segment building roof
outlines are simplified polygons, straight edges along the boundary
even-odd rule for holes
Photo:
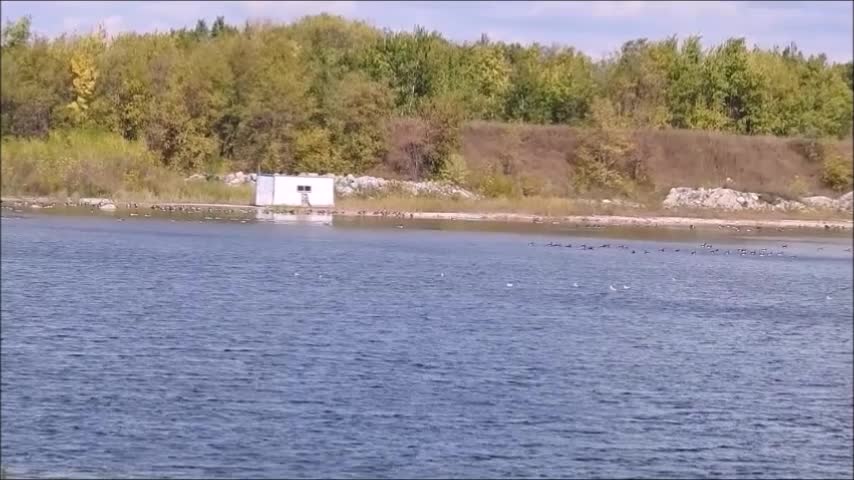
[[[284,174],[272,173],[262,173],[258,176],[283,177],[304,178],[308,177],[309,178],[326,178],[333,179],[336,177],[333,175],[323,175],[307,173],[303,173],[295,175]]]

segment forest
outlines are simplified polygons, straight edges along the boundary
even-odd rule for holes
[[[494,41],[484,36],[475,42],[457,43],[417,26],[412,32],[388,32],[360,22],[323,14],[284,24],[264,22],[234,26],[220,16],[210,23],[200,19],[193,28],[146,34],[126,33],[110,38],[103,32],[46,38],[33,34],[29,16],[8,22],[2,29],[0,119],[4,150],[4,181],[50,182],[47,170],[59,171],[68,158],[44,158],[45,168],[22,159],[28,152],[69,151],[84,143],[104,142],[129,153],[119,160],[126,184],[145,174],[126,157],[136,157],[181,174],[239,169],[251,171],[358,173],[369,171],[386,158],[391,121],[415,118],[426,126],[414,157],[415,177],[460,180],[455,172],[466,167],[460,155],[460,130],[471,121],[571,126],[591,131],[589,149],[577,155],[588,160],[576,170],[601,185],[614,163],[606,158],[615,138],[611,130],[697,130],[749,136],[850,139],[852,134],[852,63],[830,63],[824,55],[805,56],[794,44],[770,49],[753,48],[737,37],[718,45],[704,46],[699,37],[631,40],[606,59],[596,60],[569,46],[520,45]],[[67,164],[63,176],[35,190],[54,190],[70,182]],[[105,162],[99,168],[120,168]]]

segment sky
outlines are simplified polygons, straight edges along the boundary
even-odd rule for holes
[[[701,35],[705,46],[717,44],[730,37],[746,37],[748,44],[768,48],[796,43],[805,54],[825,53],[831,61],[844,62],[852,60],[854,1],[685,1],[607,1],[585,2],[534,1],[454,2],[424,1],[391,2],[355,1],[247,1],[235,2],[213,1],[55,1],[0,1],[0,17],[4,23],[30,14],[35,32],[52,37],[64,32],[86,33],[101,24],[110,35],[127,31],[146,32],[193,26],[202,17],[210,23],[220,14],[232,25],[241,25],[248,20],[292,21],[306,15],[328,13],[366,21],[376,27],[411,31],[416,24],[439,31],[447,38],[457,41],[475,41],[485,32],[492,40],[523,43],[560,44],[572,46],[598,59],[616,51],[626,41],[639,38],[658,40],[674,34],[681,38],[694,34]]]

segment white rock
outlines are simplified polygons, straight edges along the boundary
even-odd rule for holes
[[[854,197],[854,192],[849,192],[843,195],[836,200],[837,208],[841,210],[850,211],[852,210]]]
[[[113,204],[111,203],[104,203],[106,204],[102,204],[98,207],[102,210],[109,211],[114,211],[118,208]]]
[[[82,198],[78,200],[78,204],[84,206],[99,206],[103,204],[110,204],[113,202],[109,199],[105,198]]]
[[[457,186],[440,182],[429,181],[419,182],[388,180],[382,178],[366,176],[355,177],[352,173],[347,175],[335,177],[335,188],[338,195],[345,196],[362,194],[366,195],[388,191],[398,191],[412,195],[457,196],[464,198],[476,198],[474,194]]]
[[[677,208],[710,209],[735,211],[740,210],[773,210],[778,209],[787,210],[800,209],[804,207],[800,202],[777,199],[770,201],[753,192],[741,192],[726,188],[698,189],[682,187],[676,187],[671,189],[661,206],[668,209]]]
[[[813,196],[807,197],[801,199],[802,202],[808,206],[814,208],[827,209],[831,209],[835,208],[835,201],[829,197],[823,196]]]
[[[809,208],[817,209],[850,211],[852,207],[852,199],[854,193],[850,192],[836,199],[824,196],[816,196],[806,197],[799,200],[789,200],[772,196],[762,195],[752,192],[741,192],[726,188],[700,189],[681,187],[673,187],[661,205],[665,208],[715,209],[720,210],[754,210],[797,211]]]

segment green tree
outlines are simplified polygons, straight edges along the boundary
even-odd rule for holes
[[[345,167],[341,161],[338,149],[333,145],[330,132],[321,127],[309,127],[295,132],[293,147],[294,162],[285,169],[290,173],[317,173],[321,174],[338,173],[344,173]]]
[[[489,120],[586,126],[593,132],[578,155],[589,159],[591,184],[611,183],[614,171],[630,185],[642,177],[630,160],[616,162],[613,150],[621,150],[620,134],[602,127],[602,115],[631,128],[679,128],[816,138],[851,135],[854,100],[852,63],[832,64],[822,55],[807,57],[794,44],[774,49],[748,48],[743,39],[732,39],[704,50],[699,38],[627,41],[611,58],[596,62],[571,47],[507,44],[482,36],[476,43],[456,43],[418,26],[411,32],[382,31],[365,24],[330,15],[308,16],[290,24],[248,23],[238,30],[219,17],[208,27],[206,20],[168,33],[122,34],[108,41],[101,34],[44,39],[32,33],[29,16],[5,23],[0,36],[0,132],[3,136],[40,137],[64,129],[102,129],[145,144],[161,163],[183,171],[204,170],[228,161],[231,168],[288,171],[316,168],[339,172],[368,172],[385,156],[389,121],[397,117],[417,117],[425,124],[425,137],[406,150],[415,161],[415,174],[457,180],[466,165],[460,154],[461,130],[465,120]],[[494,185],[511,184],[506,171]],[[535,192],[537,188],[523,185],[522,191]]]
[[[11,42],[14,46],[5,46],[0,52],[0,65],[2,86],[0,93],[0,126],[3,135],[30,136],[46,136],[51,129],[61,124],[63,107],[71,100],[71,76],[68,67],[68,49],[63,36],[52,43],[43,38],[30,38],[27,44]]]
[[[502,50],[496,46],[489,44],[485,38],[480,42],[464,50],[462,62],[464,71],[460,77],[455,89],[465,97],[463,101],[474,118],[489,119],[499,119],[503,117],[507,94],[510,90],[512,69]]]
[[[636,127],[662,127],[670,123],[669,110],[667,104],[667,96],[670,79],[668,73],[674,70],[678,64],[677,42],[674,37],[663,42],[651,43],[644,39],[627,42],[623,45],[620,55],[616,61],[609,83],[609,96],[614,103],[620,115],[632,121]]]
[[[199,40],[208,38],[210,35],[210,31],[205,20],[200,18],[197,22],[194,32],[194,36]]]
[[[78,125],[85,123],[89,120],[89,109],[94,97],[96,85],[98,80],[99,73],[97,65],[97,60],[104,50],[106,34],[102,29],[94,34],[82,37],[77,40],[73,46],[69,63],[72,77],[71,88],[74,99],[67,105],[73,122]]]
[[[461,131],[463,115],[459,107],[458,98],[448,95],[435,98],[424,104],[421,115],[426,121],[427,128],[424,142],[427,148],[424,165],[425,171],[420,173],[430,176],[437,177],[446,169],[446,165],[451,161],[452,155],[458,154],[461,148]]]
[[[666,100],[668,107],[668,115],[671,127],[680,128],[693,128],[697,123],[697,113],[704,103],[703,84],[703,65],[704,57],[699,37],[694,36],[687,39],[683,42],[678,53],[670,64],[667,73],[667,83]]]
[[[234,27],[227,24],[223,16],[218,16],[212,25],[210,32],[210,37],[219,37],[238,33],[237,32],[237,29]]]
[[[332,142],[338,147],[342,160],[351,172],[365,172],[378,163],[387,151],[387,124],[393,110],[392,94],[387,87],[358,73],[352,73],[343,77],[332,90],[325,105],[326,109],[324,123],[330,131]]]
[[[234,155],[242,164],[270,171],[290,171],[293,161],[292,142],[296,129],[301,128],[313,114],[315,106],[309,94],[309,85],[305,81],[308,71],[297,44],[285,37],[284,32],[263,28],[247,39],[243,49],[237,52],[247,56],[240,61],[243,74],[235,78],[236,89],[239,93],[236,100],[242,106],[239,110],[241,118],[235,142]]]
[[[597,99],[592,106],[592,127],[582,140],[576,151],[568,155],[567,159],[573,169],[572,176],[572,184],[576,191],[582,193],[598,189],[630,193],[636,183],[646,182],[646,174],[643,162],[634,155],[634,145],[626,128],[631,125],[632,120],[621,115],[618,109],[609,100]]]
[[[2,37],[2,41],[0,41],[0,45],[3,49],[10,48],[14,48],[27,45],[31,39],[31,16],[25,16],[15,21],[8,20],[0,33],[0,37]]]
[[[727,121],[722,128],[736,133],[749,134],[767,132],[767,125],[763,109],[767,104],[767,90],[761,74],[752,63],[743,38],[727,40],[723,45],[716,48],[709,54],[706,66],[706,82],[705,87],[709,93],[705,107],[716,113],[722,111]]]

